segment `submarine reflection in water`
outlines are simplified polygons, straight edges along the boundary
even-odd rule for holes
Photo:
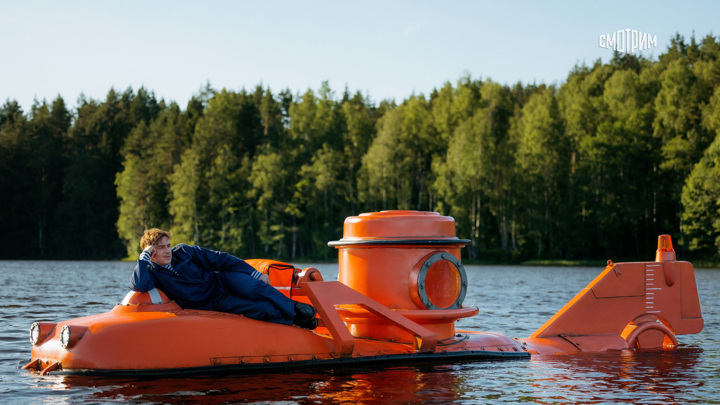
[[[496,362],[464,363],[383,368],[346,369],[290,372],[286,373],[259,373],[223,376],[216,375],[164,378],[136,378],[72,375],[48,376],[56,381],[53,388],[67,392],[79,391],[86,401],[107,402],[120,399],[131,401],[159,401],[170,404],[202,402],[208,404],[234,403],[241,398],[245,402],[309,402],[317,401],[335,403],[449,403],[502,400],[515,402],[532,400],[537,403],[629,402],[636,403],[691,403],[703,383],[698,370],[702,350],[682,348],[670,351],[643,351],[627,350],[619,352],[590,353],[556,356],[534,356],[532,361],[505,365]]]
[[[388,366],[414,362],[439,362],[528,358],[532,354],[556,354],[631,349],[672,349],[678,347],[677,335],[701,332],[703,325],[692,264],[676,260],[669,236],[661,235],[655,262],[609,263],[603,272],[548,321],[526,339],[513,339],[496,332],[455,331],[455,321],[477,315],[478,307],[464,305],[468,284],[465,270],[460,260],[460,249],[470,241],[456,238],[454,219],[431,212],[407,211],[385,211],[346,218],[342,240],[329,243],[339,250],[339,281],[324,281],[321,273],[312,267],[302,271],[286,264],[267,260],[249,261],[270,276],[271,284],[293,299],[315,305],[321,326],[315,331],[258,321],[231,314],[182,309],[161,292],[131,293],[110,312],[57,323],[36,323],[31,327],[32,359],[24,368],[47,373],[145,374],[200,373],[213,371],[279,369],[298,367],[378,364]]]

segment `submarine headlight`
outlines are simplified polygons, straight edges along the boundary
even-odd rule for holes
[[[60,342],[63,348],[67,348],[70,343],[71,333],[71,331],[68,325],[64,325],[61,331],[60,338]]]
[[[88,328],[87,326],[77,325],[64,325],[61,330],[60,335],[60,342],[62,347],[66,349],[70,349],[72,347],[83,337],[86,332]]]
[[[30,330],[30,340],[33,345],[37,345],[40,335],[40,328],[37,322],[36,322],[31,325]]]
[[[34,322],[31,326],[29,332],[29,336],[31,343],[35,346],[41,344],[51,333],[54,329],[56,325],[55,323],[39,322]]]

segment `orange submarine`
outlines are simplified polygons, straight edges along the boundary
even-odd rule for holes
[[[240,315],[181,308],[158,289],[143,293],[131,292],[109,312],[56,323],[36,322],[30,327],[31,361],[23,368],[41,373],[137,375],[203,373],[219,371],[285,370],[292,368],[406,364],[414,362],[449,362],[461,360],[523,359],[535,354],[560,354],[630,349],[672,349],[678,347],[677,335],[700,333],[704,326],[692,264],[676,260],[669,235],[660,235],[655,262],[608,263],[606,269],[527,339],[510,338],[499,333],[455,330],[455,321],[478,314],[478,307],[463,305],[468,285],[466,272],[460,260],[460,249],[470,241],[455,237],[455,219],[432,212],[409,211],[386,211],[347,217],[342,239],[328,243],[339,250],[339,281],[325,281],[317,268],[299,269],[287,264],[266,260],[248,260],[251,265],[269,275],[271,284],[292,299],[312,304],[318,311],[319,327],[313,331],[297,327],[254,320]]]

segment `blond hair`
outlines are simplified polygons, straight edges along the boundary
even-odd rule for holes
[[[154,245],[161,239],[166,236],[170,239],[170,233],[166,231],[156,228],[151,228],[153,229],[146,230],[143,235],[140,242],[141,250],[143,250],[148,246]]]

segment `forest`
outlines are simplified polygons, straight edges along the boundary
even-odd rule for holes
[[[59,96],[51,102],[37,100],[27,113],[9,97],[0,109],[0,259],[112,260],[138,256],[142,231],[155,226],[172,231],[173,243],[186,242],[226,251],[243,258],[262,257],[290,260],[335,260],[337,252],[326,243],[341,238],[344,218],[361,213],[390,209],[428,210],[455,217],[458,236],[473,241],[462,251],[465,258],[479,262],[514,263],[537,259],[558,260],[653,259],[658,234],[672,234],[680,258],[710,261],[720,260],[720,40],[710,35],[698,40],[677,35],[657,59],[615,54],[611,60],[573,66],[563,84],[503,84],[467,76],[434,89],[430,94],[413,94],[401,101],[374,101],[369,94],[332,90],[327,83],[301,93],[286,89],[276,93],[261,84],[253,89],[214,89],[209,83],[192,97],[184,109],[175,102],[158,99],[150,89],[109,90],[104,101],[80,97],[74,110]]]

